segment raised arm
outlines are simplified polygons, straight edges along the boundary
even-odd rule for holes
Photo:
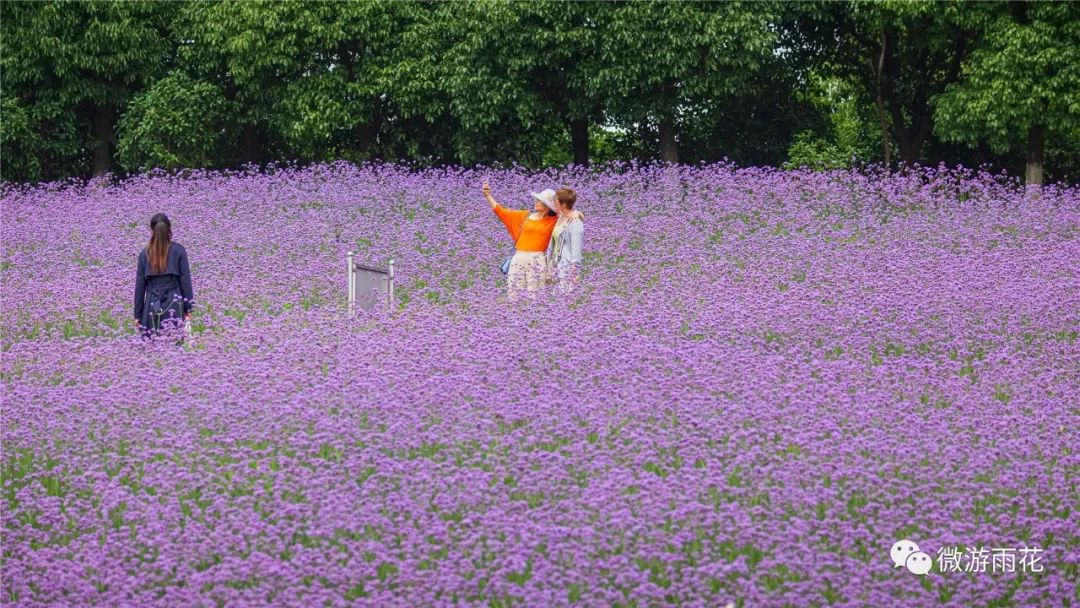
[[[482,190],[493,211],[504,225],[510,234],[511,238],[516,239],[522,229],[522,225],[529,212],[525,210],[512,210],[499,205],[491,195],[489,186],[485,180],[482,187]]]
[[[489,185],[485,180],[482,184],[482,192],[485,198],[490,205],[492,210],[499,206],[491,194],[491,190]]]
[[[184,299],[183,307],[185,318],[192,311],[194,298],[188,257],[185,249],[179,257],[180,283],[181,294]]]
[[[136,280],[134,295],[134,317],[137,322],[141,321],[144,304],[146,287],[145,268],[145,252],[140,252],[138,258]]]

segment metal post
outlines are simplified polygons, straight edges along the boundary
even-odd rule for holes
[[[394,306],[394,261],[391,259],[388,264],[388,285],[387,287],[390,312],[393,312]]]
[[[347,255],[347,261],[348,265],[347,274],[347,288],[348,314],[350,318],[354,315],[355,308],[354,291],[354,262],[353,264],[354,255],[354,251],[349,251]]]

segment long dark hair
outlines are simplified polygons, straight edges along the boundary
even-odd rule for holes
[[[150,224],[152,234],[150,242],[147,248],[148,260],[153,271],[159,274],[164,273],[167,263],[167,257],[171,240],[171,223],[165,214],[159,213],[151,217]]]

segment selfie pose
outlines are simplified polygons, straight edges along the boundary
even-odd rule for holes
[[[540,290],[544,284],[547,269],[546,252],[557,220],[554,190],[549,189],[539,193],[531,192],[535,206],[532,211],[507,209],[498,204],[492,196],[490,186],[485,181],[482,186],[482,192],[492,209],[505,226],[514,242],[515,251],[509,262],[507,277],[508,298],[513,302],[522,292],[532,294]]]
[[[178,243],[172,242],[171,223],[165,214],[157,213],[150,220],[151,235],[150,244],[139,253],[134,298],[134,315],[137,328],[144,333],[156,333],[169,323],[178,324],[189,318],[194,299],[188,258],[185,248]]]

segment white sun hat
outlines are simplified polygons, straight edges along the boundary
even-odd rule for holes
[[[534,199],[539,200],[543,203],[550,209],[556,212],[558,211],[555,200],[556,194],[555,190],[551,189],[547,189],[539,193],[533,191],[531,194]]]

